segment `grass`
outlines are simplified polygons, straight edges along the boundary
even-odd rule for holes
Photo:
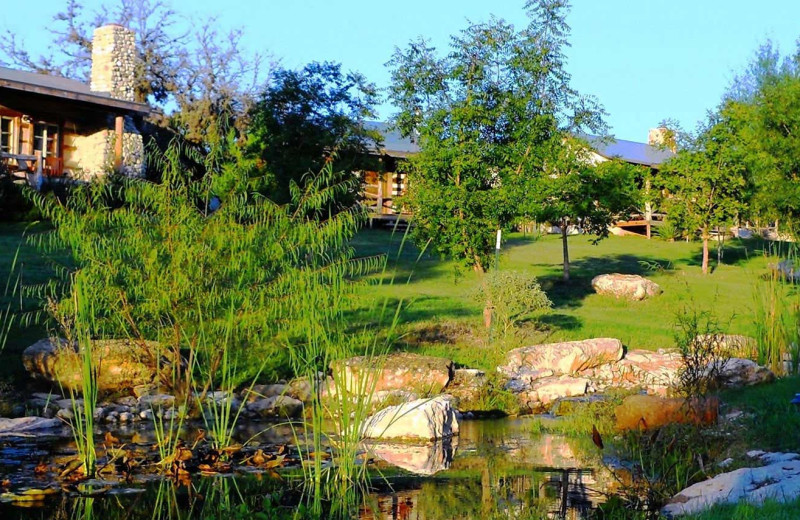
[[[695,515],[681,517],[686,520],[793,520],[800,517],[800,499],[791,501],[787,502],[769,501],[760,506],[744,503],[721,506],[717,506],[705,512]]]
[[[713,310],[726,332],[754,336],[757,332],[753,317],[753,290],[771,260],[764,255],[764,241],[727,241],[724,261],[711,275],[703,276],[700,269],[701,247],[699,243],[669,242],[631,237],[610,237],[593,246],[590,237],[579,236],[569,237],[572,263],[572,281],[561,282],[561,243],[557,236],[545,236],[539,239],[514,233],[504,245],[501,268],[533,273],[553,303],[553,310],[542,318],[539,325],[524,324],[521,342],[573,340],[594,337],[617,337],[630,349],[653,349],[674,347],[674,319],[676,312],[690,302],[700,308]],[[400,321],[406,324],[409,339],[404,347],[424,354],[444,355],[463,365],[489,369],[490,356],[475,347],[486,342],[487,335],[481,327],[481,304],[472,297],[478,286],[477,276],[468,270],[456,275],[454,263],[429,255],[416,262],[419,251],[407,244],[396,265],[401,277],[410,275],[409,266],[416,265],[408,284],[372,286],[368,289],[371,297],[405,299],[407,306]],[[662,286],[664,294],[643,302],[626,302],[595,294],[591,287],[591,279],[598,274],[614,272],[644,275]],[[354,247],[362,255],[389,251],[393,259],[400,239],[383,230],[364,230],[355,238]],[[434,341],[415,341],[416,335],[437,337],[442,329],[463,331]]]
[[[14,325],[9,334],[5,347],[0,353],[0,380],[9,380],[19,382],[27,380],[27,376],[22,365],[21,352],[36,341],[47,336],[47,329],[33,312],[37,309],[37,299],[32,297],[28,292],[40,289],[53,280],[56,274],[55,267],[50,259],[44,258],[35,246],[26,241],[23,234],[35,234],[47,228],[43,225],[30,225],[26,223],[10,223],[0,222],[0,279],[4,285],[10,279],[14,285],[19,279],[19,285],[24,291],[0,291],[0,309],[8,309],[9,303],[13,303]],[[67,262],[66,256],[55,259],[60,262]]]

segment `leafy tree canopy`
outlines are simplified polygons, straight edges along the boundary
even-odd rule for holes
[[[499,18],[471,25],[452,38],[449,52],[443,56],[424,39],[411,42],[406,49],[397,49],[389,63],[392,73],[390,96],[400,110],[394,121],[402,133],[418,140],[422,152],[410,161],[409,191],[406,201],[414,215],[414,233],[419,242],[429,243],[437,251],[481,272],[490,267],[496,230],[509,227],[519,213],[523,172],[532,164],[540,164],[544,144],[562,130],[602,129],[602,110],[593,98],[582,96],[570,85],[570,77],[565,68],[565,51],[569,30],[565,20],[568,3],[562,0],[537,0],[525,4],[531,23],[521,30]]]
[[[251,146],[261,159],[271,178],[270,196],[279,203],[290,200],[289,186],[293,182],[301,184],[306,173],[319,171],[325,163],[332,162],[336,171],[354,172],[368,165],[367,154],[373,151],[382,138],[379,132],[366,123],[375,116],[374,109],[378,99],[377,88],[359,73],[342,71],[340,64],[328,62],[313,62],[299,70],[281,69],[275,71],[268,86],[261,95],[251,112],[249,129]]]

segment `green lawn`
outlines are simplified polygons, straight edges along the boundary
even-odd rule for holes
[[[765,243],[759,240],[727,242],[725,247],[723,264],[704,277],[700,270],[701,248],[699,243],[669,242],[632,237],[610,237],[594,245],[590,237],[580,236],[569,237],[573,279],[567,283],[561,281],[561,243],[559,237],[551,235],[536,239],[515,234],[504,244],[499,268],[530,271],[536,275],[555,306],[536,328],[529,327],[521,342],[569,340],[604,336],[619,338],[629,348],[657,349],[674,346],[674,326],[676,313],[686,306],[712,311],[726,332],[750,335],[754,333],[753,310],[754,288],[775,258],[767,258],[764,253]],[[353,242],[359,254],[390,253],[390,272],[396,275],[393,283],[384,283],[368,288],[378,299],[402,300],[408,305],[402,317],[410,330],[427,331],[422,337],[432,339],[408,343],[424,352],[448,355],[459,363],[481,366],[487,359],[475,345],[485,344],[486,333],[481,328],[481,305],[473,296],[477,288],[477,275],[467,270],[456,276],[453,263],[428,255],[419,259],[419,251],[407,241],[398,257],[402,234],[379,230],[365,230]],[[662,286],[664,294],[643,302],[626,302],[594,294],[590,282],[595,275],[614,272],[644,275]],[[456,338],[448,337],[447,331],[457,331]],[[714,251],[712,265],[716,266],[716,255]],[[386,282],[392,274],[383,277]]]
[[[22,311],[10,332],[5,348],[0,354],[0,381],[10,380],[26,381],[20,355],[27,346],[47,335],[47,330],[41,317],[36,316],[37,299],[29,297],[32,291],[38,291],[48,282],[55,279],[55,264],[42,256],[38,249],[25,240],[24,234],[34,234],[45,229],[43,225],[30,225],[22,223],[0,223],[0,311],[6,311],[10,304],[15,313]],[[14,291],[14,286],[19,282],[23,289]],[[25,326],[21,326],[20,319],[28,321]],[[58,260],[66,262],[66,256]]]
[[[753,334],[753,289],[771,261],[763,253],[764,243],[758,240],[730,242],[726,245],[724,263],[707,277],[700,273],[700,245],[696,243],[671,243],[634,237],[611,237],[593,246],[590,237],[571,236],[572,279],[568,284],[561,281],[561,243],[556,235],[536,239],[515,234],[504,245],[500,268],[530,271],[537,275],[555,307],[537,324],[526,324],[520,336],[504,343],[503,348],[538,342],[607,336],[620,338],[628,348],[654,349],[674,346],[673,327],[676,312],[685,305],[712,310],[729,333]],[[470,271],[455,272],[454,264],[429,254],[420,256],[419,250],[408,240],[400,251],[403,234],[381,230],[364,230],[353,243],[359,255],[389,253],[390,269],[365,290],[365,301],[390,302],[402,301],[405,306],[400,320],[405,337],[401,348],[450,357],[460,364],[488,368],[496,361],[487,355],[487,335],[481,324],[481,304],[474,296],[477,289],[477,276]],[[53,267],[31,246],[21,240],[24,224],[0,224],[0,282],[5,285],[13,258],[21,244],[19,260],[25,285],[42,284],[54,275]],[[589,283],[595,275],[611,272],[644,274],[665,288],[662,295],[646,302],[625,302],[594,294]],[[20,373],[19,352],[47,332],[42,326],[13,331],[0,361],[0,376]],[[9,299],[0,288],[0,303],[5,307]]]

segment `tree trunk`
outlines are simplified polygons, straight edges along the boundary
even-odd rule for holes
[[[708,228],[704,226],[702,234],[703,245],[702,268],[702,272],[704,275],[708,273],[709,253],[709,241]]]
[[[562,237],[563,259],[563,278],[564,282],[569,281],[570,276],[569,267],[568,237],[567,226],[567,220],[562,218],[561,227]]]

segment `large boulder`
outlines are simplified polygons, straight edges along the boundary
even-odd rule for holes
[[[497,368],[510,378],[522,376],[527,377],[543,375],[547,371],[557,374],[576,374],[610,363],[616,362],[622,358],[624,351],[622,343],[618,339],[606,338],[594,338],[585,340],[545,344],[519,348],[509,351],[506,356],[506,365]]]
[[[102,392],[112,392],[131,389],[136,386],[149,384],[161,381],[162,375],[167,376],[170,368],[165,352],[157,342],[122,339],[120,340],[94,340],[91,345],[93,366],[96,370],[98,390]],[[82,375],[83,359],[76,346],[62,339],[48,338],[39,341],[24,350],[22,357],[25,368],[33,377],[43,379],[59,386],[65,391],[80,391],[82,383]]]
[[[361,433],[364,438],[379,439],[432,440],[448,438],[458,435],[459,427],[457,412],[452,405],[452,396],[444,394],[431,399],[419,399],[406,403],[385,408],[367,419],[361,427]]]
[[[638,275],[631,275],[615,273],[613,274],[605,274],[596,276],[591,283],[595,291],[599,294],[609,295],[620,298],[637,301],[643,300],[660,294],[662,290],[660,286],[654,282]]]
[[[707,369],[709,373],[714,372],[718,382],[721,386],[729,388],[736,388],[755,385],[775,381],[775,374],[767,368],[759,365],[752,360],[739,358],[731,358],[724,361],[719,362],[720,367],[717,371],[712,363]]]
[[[379,357],[356,357],[331,363],[331,370],[339,388],[346,388],[350,393],[362,395],[382,391],[401,390],[413,392],[419,395],[435,395],[440,393],[450,381],[453,373],[453,362],[447,359],[408,353],[398,353]]]
[[[785,457],[767,453],[760,456],[765,466],[750,468],[741,468],[692,485],[678,493],[661,511],[666,517],[698,513],[717,504],[734,504],[742,500],[757,506],[767,500],[773,500],[781,502],[791,502],[800,497],[800,457],[796,454],[781,454]]]
[[[690,424],[714,424],[718,418],[719,402],[716,398],[697,399],[689,400],[681,398],[667,398],[651,395],[633,395],[628,397],[615,409],[616,427],[620,431],[640,429],[646,430],[659,428],[673,423]]]

